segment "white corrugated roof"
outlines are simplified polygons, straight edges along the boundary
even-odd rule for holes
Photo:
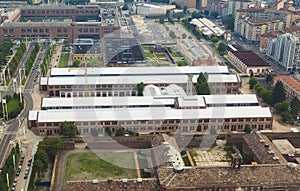
[[[42,108],[53,107],[78,107],[103,106],[149,106],[157,106],[174,105],[174,98],[164,99],[155,98],[151,96],[131,96],[127,97],[84,97],[62,98],[43,98],[42,101]]]
[[[88,77],[81,76],[51,77],[48,78],[48,85],[68,85],[101,84],[137,84],[141,82],[145,84],[174,84],[187,83],[188,79],[187,75],[157,75],[153,76],[149,75],[134,75],[132,76],[86,76]],[[233,74],[228,75],[224,74],[211,74],[208,78],[208,83],[229,83],[238,82],[237,76]],[[193,82],[195,83],[197,82],[198,74],[193,76]]]
[[[226,66],[185,66],[183,67],[117,67],[95,68],[87,68],[87,74],[90,75],[143,75],[147,74],[148,75],[154,75],[167,74],[171,75],[172,74],[198,74],[201,72],[205,72],[209,74],[213,73],[218,74],[218,73],[222,73],[224,74],[229,73],[228,67]],[[84,68],[52,68],[51,71],[51,76],[58,76],[79,75],[84,75],[85,71]]]
[[[205,100],[206,104],[219,104],[230,103],[234,104],[241,103],[258,103],[258,98],[257,100],[256,94],[240,94],[236,95],[232,94],[227,94],[223,95],[203,95],[203,96]]]
[[[143,120],[153,120],[176,119],[201,119],[214,118],[218,119],[227,118],[244,118],[267,117],[273,117],[269,109],[269,108],[258,107],[220,107],[201,109],[182,109],[160,108],[130,108],[100,109],[96,109],[88,110],[90,109],[72,110],[47,110],[39,111],[38,118],[38,122],[48,122],[79,121],[83,122],[100,121],[114,121],[118,120],[122,121]]]

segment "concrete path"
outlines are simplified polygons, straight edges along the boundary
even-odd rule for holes
[[[134,152],[134,158],[136,166],[137,174],[138,178],[141,178],[141,175],[139,165],[138,158],[136,157],[138,157],[136,152]]]
[[[186,154],[189,160],[192,167],[196,166],[195,165],[189,152],[190,151],[186,151]]]

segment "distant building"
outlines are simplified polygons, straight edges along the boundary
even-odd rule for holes
[[[287,71],[298,70],[300,70],[300,38],[289,33],[285,34],[279,35],[277,38],[272,40],[268,41],[268,43],[266,51],[266,55],[275,60],[277,64],[278,64]]]
[[[290,101],[292,101],[296,96],[300,101],[300,82],[299,82],[292,77],[286,76],[275,76],[274,79],[274,83],[275,85],[278,81],[282,82],[286,93],[286,98]]]
[[[210,65],[213,65],[218,64],[215,61],[207,51],[204,46],[202,46],[195,41],[190,39],[184,39],[182,40],[177,40],[177,45],[178,49],[184,57],[187,62],[190,66]]]
[[[103,52],[102,47],[100,43],[95,41],[92,39],[76,39],[74,43],[73,44],[73,60],[79,59],[80,60],[95,58],[100,61],[103,57]]]
[[[194,25],[201,31],[203,35],[208,36],[213,36],[222,37],[224,35],[225,31],[219,27],[214,24],[213,22],[206,18],[201,18],[199,19],[193,19],[190,23]]]
[[[143,7],[140,3],[136,3],[138,4],[133,5],[134,12],[139,15],[148,16],[146,17],[154,18],[152,17],[166,16],[168,10],[171,10],[176,8],[176,6],[174,5],[160,5],[148,4],[144,4],[144,6]]]
[[[271,65],[264,60],[253,52],[254,51],[229,51],[228,54],[228,60],[238,69],[242,72],[249,75],[251,72],[252,71],[254,75],[265,75],[266,72],[271,70]]]
[[[105,64],[108,65],[124,65],[141,64],[146,62],[146,59],[142,49],[140,45],[136,39],[134,38],[105,38],[104,40],[104,44]]]
[[[290,33],[294,35],[299,35],[300,33],[300,27],[298,26],[294,26],[292,27],[283,29],[283,30],[268,32],[270,33],[266,33],[260,36],[260,45],[259,47],[261,52],[263,52],[265,51],[267,47],[268,41],[275,39],[280,35],[287,33]]]

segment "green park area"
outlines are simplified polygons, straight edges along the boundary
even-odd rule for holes
[[[12,96],[8,96],[4,97],[6,98],[7,107],[7,111],[9,119],[12,119],[17,117],[22,110],[24,106],[22,102],[21,104],[19,97],[19,94],[15,94]],[[3,112],[4,111],[0,110],[0,115],[3,116]],[[1,107],[2,109],[2,105],[1,103]]]
[[[68,62],[69,58],[69,53],[62,53],[59,61],[58,66],[59,68],[63,68],[67,67]]]
[[[185,61],[176,61],[176,64],[179,66],[187,66],[189,64]]]
[[[78,153],[70,154],[67,158],[65,180],[69,180],[96,179],[94,178],[102,179],[110,177],[113,178],[137,178],[137,172],[135,168],[135,163],[134,156],[132,152],[109,152],[95,153],[85,152],[83,153]],[[123,168],[128,167],[130,168]]]

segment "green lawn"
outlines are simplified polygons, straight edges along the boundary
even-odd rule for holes
[[[135,166],[135,162],[133,157],[133,153],[127,152],[108,152],[106,153],[75,153],[68,156],[67,160],[66,169],[65,180],[72,180],[95,179],[102,179],[110,177],[115,178],[137,178]],[[124,167],[130,167],[128,168],[122,168]]]
[[[58,66],[59,68],[63,68],[67,67],[68,62],[69,58],[69,53],[62,53],[59,61]]]
[[[172,56],[175,57],[182,57],[182,55],[178,52],[172,52]]]
[[[153,67],[158,67],[169,66],[169,64],[160,64],[157,62],[149,62],[149,65]]]
[[[159,58],[166,58],[167,59],[166,55],[164,54],[159,53],[155,55]]]
[[[155,57],[154,53],[145,53],[145,56],[148,58],[154,58]]]
[[[145,50],[149,50],[147,51],[153,52],[154,48],[154,46],[143,46],[141,47]]]
[[[176,64],[179,66],[188,66],[188,63],[185,61],[176,61]]]
[[[13,99],[7,102],[7,109],[8,113],[9,113],[17,109],[18,108],[19,100],[20,99]]]

